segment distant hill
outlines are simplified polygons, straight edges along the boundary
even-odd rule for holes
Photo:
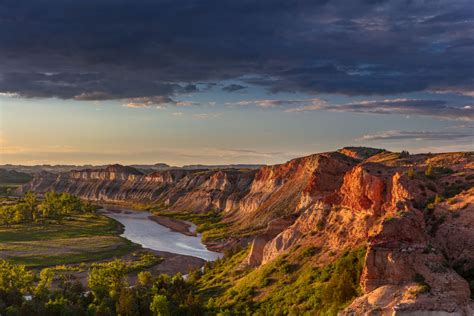
[[[104,168],[108,165],[101,166],[85,165],[81,166],[73,165],[31,165],[33,166],[25,165],[17,165],[7,164],[5,165],[0,165],[0,170],[15,171],[28,174],[34,174],[46,171],[50,173],[56,173],[67,172],[73,170],[84,170],[92,168],[98,169],[99,168]]]
[[[210,170],[219,169],[258,169],[266,165],[260,164],[240,164],[220,165],[206,165],[199,164],[195,165],[185,165],[180,168],[189,170],[200,169],[206,169]]]
[[[45,172],[56,174],[72,171],[78,171],[94,169],[96,170],[101,169],[106,169],[109,165],[93,165],[89,164],[85,165],[35,165],[31,166],[23,165],[16,165],[9,164],[5,165],[0,165],[0,170],[13,171],[33,175],[38,173]],[[241,164],[219,165],[186,165],[182,167],[171,166],[165,163],[157,163],[155,164],[133,164],[128,166],[138,170],[145,174],[153,173],[153,172],[173,169],[200,170],[207,169],[205,170],[226,169],[257,169],[263,166],[259,164]]]
[[[26,173],[20,172],[13,170],[6,170],[0,169],[0,183],[4,183],[17,184],[27,183],[29,181],[33,178],[32,176]]]

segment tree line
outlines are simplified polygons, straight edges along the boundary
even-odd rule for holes
[[[15,224],[35,222],[36,223],[46,223],[49,221],[54,220],[60,222],[64,217],[70,215],[73,211],[82,212],[90,212],[95,210],[95,206],[87,202],[83,202],[76,196],[67,193],[45,192],[43,199],[39,199],[35,193],[27,192],[19,201],[13,205],[6,205],[0,206],[0,225],[9,226]]]
[[[199,298],[192,292],[195,288],[192,280],[185,280],[180,273],[172,277],[165,274],[154,276],[148,271],[139,272],[136,285],[130,286],[128,282],[128,275],[130,268],[126,261],[118,260],[94,265],[89,273],[87,284],[89,291],[79,281],[70,274],[56,274],[54,270],[49,268],[43,269],[37,276],[22,265],[14,265],[0,259],[0,315],[41,315],[60,316],[64,315],[77,316],[87,315],[96,316],[121,315],[133,316],[146,315],[154,316],[183,315],[203,315],[203,310]]]

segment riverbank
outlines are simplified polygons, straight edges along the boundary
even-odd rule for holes
[[[195,229],[192,229],[193,225],[187,222],[177,219],[174,218],[161,216],[152,215],[148,217],[148,218],[153,221],[172,230],[173,231],[181,233],[188,236],[197,236]]]

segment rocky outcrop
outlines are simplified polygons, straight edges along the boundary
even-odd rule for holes
[[[474,237],[472,227],[474,227],[474,191],[473,186],[474,174],[472,154],[453,154],[453,159],[449,162],[448,155],[443,154],[439,157],[433,156],[415,161],[425,166],[428,160],[430,166],[440,166],[428,177],[415,171],[410,179],[399,171],[392,177],[389,193],[390,202],[385,209],[385,219],[381,222],[379,231],[369,239],[365,265],[361,279],[361,284],[366,294],[354,301],[342,314],[349,315],[377,315],[381,314],[400,315],[473,315],[474,307],[471,297],[474,289],[473,263],[474,259]],[[441,195],[449,196],[458,191],[462,192],[441,202]]]
[[[345,147],[337,151],[347,156],[360,160],[364,160],[381,153],[386,151],[382,149],[381,149],[362,147]]]
[[[306,209],[318,201],[324,201],[330,203],[335,202],[337,198],[336,192],[342,184],[345,173],[355,165],[357,161],[340,153],[339,152],[318,154],[292,160],[284,164],[264,167],[257,172],[248,192],[240,201],[237,207],[236,218],[245,227],[258,225],[263,226],[273,219],[294,214],[300,214]]]
[[[291,217],[276,219],[269,222],[266,229],[264,233],[256,236],[252,242],[250,250],[246,260],[246,265],[253,267],[258,266],[266,262],[265,257],[265,248],[267,247],[267,243],[272,240],[276,236],[283,231],[294,222],[295,218]]]

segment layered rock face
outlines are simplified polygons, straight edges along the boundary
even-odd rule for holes
[[[363,245],[367,247],[366,261],[360,283],[365,295],[356,299],[343,313],[349,315],[468,315],[473,312],[471,293],[474,287],[474,153],[463,153],[404,155],[376,149],[349,147],[336,152],[317,154],[292,160],[284,164],[262,167],[257,170],[195,170],[173,169],[145,175],[135,169],[115,165],[100,171],[89,170],[53,175],[45,173],[38,175],[20,191],[32,190],[40,193],[52,190],[71,193],[94,201],[159,203],[171,210],[196,212],[221,211],[224,220],[234,232],[243,232],[253,240],[246,264],[253,267],[263,265],[296,248],[311,246],[318,250],[317,265],[325,265],[346,250]]]
[[[238,201],[247,190],[254,176],[255,171],[220,170],[216,171],[175,169],[157,172],[145,175],[133,168],[117,165],[113,165],[101,170],[95,170],[73,171],[56,175],[45,173],[38,174],[32,181],[22,187],[18,192],[34,191],[38,193],[43,193],[48,191],[67,192],[92,201],[124,203],[159,203],[178,211],[189,211],[203,212],[211,210],[224,210],[228,204],[230,209],[234,200]]]
[[[245,226],[265,225],[274,219],[293,214],[298,214],[308,208],[312,208],[316,201],[335,202],[338,197],[334,193],[342,185],[344,174],[357,164],[357,160],[339,153],[322,153],[292,160],[284,164],[264,167],[257,171],[248,192],[238,203],[236,217]]]

